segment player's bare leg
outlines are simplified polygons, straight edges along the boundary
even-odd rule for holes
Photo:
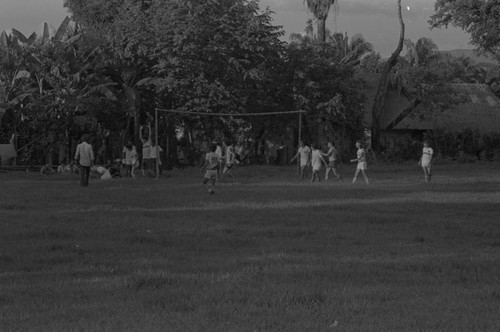
[[[356,183],[360,170],[358,169],[356,169],[356,171],[352,181],[353,184]]]
[[[335,177],[336,175],[337,179],[342,180],[342,176],[341,175],[337,173],[336,168],[331,168],[332,171]]]
[[[318,171],[313,171],[312,173],[312,177],[311,182],[314,182],[317,177],[318,181],[319,183],[320,181],[320,176]]]
[[[361,170],[362,173],[365,181],[367,185],[368,183],[369,185],[369,180],[366,174],[365,170]]]
[[[212,179],[204,178],[202,184],[204,187],[209,193],[210,194],[214,194],[215,192],[215,184],[216,180],[214,179]],[[212,184],[210,185],[209,186],[209,181]]]
[[[429,166],[425,166],[423,167],[424,173],[424,177],[426,182],[430,182],[431,178],[431,171]]]

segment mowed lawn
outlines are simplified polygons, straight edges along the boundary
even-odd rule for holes
[[[311,183],[297,181],[295,167],[250,166],[238,168],[238,183],[219,184],[213,197],[201,187],[197,168],[169,171],[160,179],[117,179],[106,181],[92,180],[88,188],[79,187],[78,178],[19,173],[0,173],[0,331],[495,331],[500,331],[500,164],[438,165],[434,167],[433,183],[425,184],[419,168],[414,164],[393,166],[377,165],[369,169],[371,185],[349,183],[355,166],[342,166],[346,182]]]

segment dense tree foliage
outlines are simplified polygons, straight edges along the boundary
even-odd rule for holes
[[[362,83],[354,74],[359,70],[362,59],[373,52],[371,44],[367,43],[361,36],[357,35],[350,39],[345,35],[327,33],[327,43],[318,42],[317,38],[310,33],[305,35],[293,34],[288,48],[286,68],[284,72],[286,76],[285,81],[293,83],[293,99],[297,108],[306,110],[308,123],[312,125],[316,123],[326,123],[332,126],[341,125],[356,133],[360,127],[361,114],[360,107],[363,97],[359,89]],[[309,25],[305,30],[310,32],[313,28]],[[311,132],[315,128],[310,128]]]
[[[2,130],[3,134],[14,132],[18,133],[20,146],[24,157],[30,158],[31,152],[39,150],[50,151],[57,149],[61,145],[70,144],[70,137],[78,135],[84,130],[95,130],[97,121],[116,123],[108,111],[108,105],[96,95],[103,91],[106,81],[101,77],[97,77],[93,69],[92,54],[80,51],[79,46],[81,36],[67,18],[54,35],[49,35],[47,27],[39,37],[35,33],[28,39],[17,31],[9,36],[4,34],[1,51],[3,55],[0,64],[0,82],[6,89],[9,112],[3,119],[2,127],[10,130]]]
[[[200,133],[212,139],[216,136],[234,137],[244,131],[255,139],[263,140],[267,136],[281,136],[285,131],[297,129],[297,116],[266,116],[241,119],[238,114],[301,110],[307,111],[305,121],[313,132],[314,124],[327,123],[331,126],[342,126],[354,131],[359,127],[361,94],[360,83],[353,75],[372,48],[360,35],[350,38],[341,34],[326,35],[329,39],[324,43],[309,37],[287,43],[282,42],[283,30],[272,23],[272,11],[260,9],[256,0],[200,0],[196,1],[160,0],[139,1],[131,0],[66,0],[65,5],[71,12],[73,21],[66,20],[54,36],[46,29],[40,36],[34,35],[27,38],[15,30],[11,35],[2,34],[0,73],[3,87],[8,87],[8,105],[13,111],[5,125],[18,132],[31,151],[39,150],[50,151],[65,145],[69,151],[83,131],[94,132],[96,148],[109,132],[118,145],[128,138],[134,137],[139,146],[140,125],[153,122],[151,116],[155,108],[174,110],[179,114],[160,117],[161,134],[174,136],[176,127],[182,127],[192,133]],[[187,112],[235,114],[232,118],[210,117]]]
[[[256,1],[126,1],[114,3],[111,17],[106,9],[109,4],[98,6],[99,1],[85,2],[69,0],[65,4],[73,12],[76,20],[81,19],[84,26],[110,55],[106,71],[125,93],[125,103],[135,116],[136,133],[139,122],[156,107],[180,111],[219,112],[227,113],[262,112],[271,108],[267,101],[277,65],[283,54],[283,46],[279,38],[282,34],[281,28],[272,26],[271,11],[260,11]],[[173,117],[173,120],[200,125],[209,122],[219,124],[223,121],[207,121],[203,118]],[[146,100],[140,97],[151,90],[154,100]]]
[[[500,59],[500,2],[496,0],[478,0],[474,1],[468,0],[437,0],[435,4],[435,14],[431,16],[430,23],[432,27],[436,28],[451,25],[461,28],[469,34],[471,38],[471,43],[476,46],[479,50],[493,54],[498,59]]]

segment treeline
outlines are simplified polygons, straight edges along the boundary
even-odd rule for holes
[[[140,147],[141,125],[154,124],[153,117],[156,108],[180,111],[176,114],[161,113],[157,130],[161,139],[159,143],[174,153],[176,143],[189,145],[188,150],[195,151],[200,142],[222,138],[253,142],[256,148],[266,139],[295,146],[298,128],[297,115],[267,116],[247,118],[210,117],[211,112],[230,114],[280,112],[304,110],[302,134],[306,140],[333,139],[340,131],[345,139],[363,135],[363,106],[366,101],[364,83],[356,73],[363,71],[377,72],[384,61],[362,37],[325,32],[325,41],[317,39],[310,20],[303,34],[293,34],[288,42],[284,42],[282,28],[273,24],[272,11],[260,8],[257,0],[86,0],[64,0],[71,14],[54,33],[46,24],[42,34],[26,37],[15,29],[9,34],[3,32],[0,37],[0,96],[0,106],[5,112],[0,125],[0,139],[6,143],[13,133],[17,133],[18,161],[24,163],[44,163],[47,156],[69,157],[82,133],[90,133],[101,160],[119,158],[124,142],[131,138]],[[435,80],[447,81],[459,77],[470,80],[473,67],[466,61],[449,61],[447,66],[436,60],[437,47],[431,41],[423,39],[415,44],[406,42],[406,56],[400,58],[391,75],[391,85],[405,85],[418,97],[424,96],[428,105],[441,107],[444,102],[419,88]],[[188,111],[202,113],[208,116],[181,114]],[[475,71],[474,78],[483,73]]]
[[[47,152],[71,148],[84,131],[94,136],[96,146],[106,145],[105,155],[112,157],[126,139],[133,138],[139,146],[140,125],[150,123],[155,108],[206,113],[261,113],[304,109],[308,112],[304,119],[304,136],[314,132],[314,126],[326,122],[347,127],[353,132],[360,131],[360,103],[364,99],[354,74],[360,60],[346,63],[345,45],[315,42],[312,35],[286,43],[282,41],[283,29],[272,24],[272,11],[260,9],[257,1],[239,0],[235,1],[211,0],[189,1],[77,1],[69,0],[65,2],[72,15],[72,20],[67,19],[53,35],[46,29],[42,35],[27,38],[14,29],[11,35],[3,33],[1,40],[1,77],[10,110],[3,119],[1,129],[5,140],[14,130],[18,135],[18,143],[23,160],[40,159]],[[242,119],[187,115],[161,115],[159,131],[164,141],[169,136],[173,142],[180,128],[193,141],[224,137],[250,139],[259,139],[286,136],[287,130],[297,130],[297,116],[273,116]],[[364,49],[348,56],[361,57],[366,53]]]

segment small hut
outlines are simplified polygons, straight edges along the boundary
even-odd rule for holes
[[[421,104],[403,88],[399,91],[389,88],[384,104],[380,121],[381,129],[380,136],[382,144],[387,148],[392,148],[401,143],[411,140],[421,140],[425,132],[440,130],[452,132],[459,132],[467,129],[477,131],[481,134],[492,133],[500,133],[500,100],[488,85],[484,84],[456,83],[449,83],[439,88],[441,93],[460,96],[461,102],[457,105],[441,112],[426,112]],[[366,90],[367,101],[365,107],[364,123],[367,129],[372,126],[372,107],[381,74],[363,74],[363,78],[367,83],[368,88]]]

